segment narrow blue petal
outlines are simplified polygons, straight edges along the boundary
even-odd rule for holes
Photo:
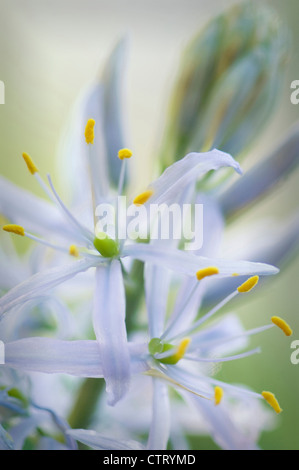
[[[144,446],[137,441],[129,440],[128,441],[118,440],[104,436],[94,431],[90,430],[78,429],[70,430],[67,433],[75,439],[92,448],[98,450],[144,450]]]
[[[147,449],[152,450],[166,450],[170,431],[170,406],[168,392],[168,386],[164,383],[156,379],[153,379],[153,397],[152,414],[152,418],[147,446]]]
[[[12,289],[0,299],[0,320],[6,311],[22,303],[40,296],[46,292],[73,277],[77,274],[86,270],[95,265],[95,261],[92,259],[83,259],[62,267],[57,267],[37,273],[27,280],[26,280]],[[99,263],[101,260],[99,256]]]
[[[219,200],[222,210],[227,217],[231,215],[252,203],[257,199],[265,195],[276,187],[280,183],[299,165],[299,127],[297,123],[282,144],[267,157],[257,164],[250,170],[239,180],[234,183],[225,193],[220,196]]]
[[[128,390],[130,379],[130,359],[127,338],[125,319],[125,296],[121,266],[119,260],[113,260],[108,266],[96,268],[96,283],[94,299],[93,318],[93,323],[94,329],[99,346],[102,359],[103,369],[103,373],[106,383],[106,390],[108,394],[109,404],[113,405],[123,397]]]

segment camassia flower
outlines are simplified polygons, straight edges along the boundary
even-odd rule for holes
[[[110,404],[115,404],[127,391],[130,379],[130,348],[128,344],[125,320],[125,295],[122,270],[122,259],[128,257],[159,265],[185,275],[192,276],[200,270],[210,269],[209,266],[216,266],[213,272],[217,277],[231,276],[235,273],[242,275],[264,275],[277,273],[279,269],[266,264],[242,261],[235,261],[197,256],[189,252],[148,243],[129,243],[111,238],[107,233],[95,234],[95,227],[88,228],[71,213],[59,196],[49,175],[47,185],[41,177],[35,164],[28,154],[24,152],[23,157],[29,171],[35,178],[50,199],[51,204],[37,198],[3,180],[1,186],[1,211],[12,223],[6,225],[2,228],[8,232],[27,237],[50,248],[79,259],[72,263],[46,270],[36,274],[12,289],[0,299],[0,318],[10,309],[20,304],[36,298],[79,273],[95,267],[95,284],[93,318],[93,325],[101,356],[101,374],[105,379]],[[241,174],[239,164],[229,155],[215,149],[204,153],[191,153],[172,165],[143,193],[135,198],[133,202],[137,205],[155,203],[169,203],[196,181],[211,170],[216,170],[222,167],[231,167]],[[100,156],[94,154],[93,148],[95,120],[89,118],[85,131],[86,142],[89,147],[89,162],[94,210],[101,202],[112,200],[101,183]],[[124,178],[127,161],[133,154],[129,149],[121,149],[118,154],[122,162],[117,195],[122,195]],[[59,242],[52,239],[59,238]]]
[[[158,306],[159,300],[148,305],[150,338],[149,342],[129,342],[130,365],[132,374],[145,374],[153,378],[154,387],[152,420],[147,445],[147,449],[162,449],[166,447],[169,438],[170,418],[170,406],[167,387],[172,385],[187,402],[191,401],[204,417],[216,442],[224,448],[233,449],[255,448],[255,443],[241,434],[235,423],[231,419],[225,402],[227,398],[256,400],[263,399],[278,413],[282,412],[280,406],[273,392],[264,391],[260,394],[244,388],[223,382],[209,375],[202,367],[208,364],[216,364],[244,358],[259,352],[259,348],[233,355],[228,353],[243,347],[250,336],[266,331],[276,325],[289,337],[293,331],[281,317],[272,317],[272,323],[245,332],[233,316],[229,316],[200,330],[201,326],[214,315],[236,295],[245,295],[258,283],[258,276],[252,276],[221,302],[199,319],[193,322],[184,330],[179,333],[173,334],[175,323],[184,318],[184,312],[197,296],[196,289],[179,308],[180,315],[171,316],[167,327],[158,334],[161,322],[157,315],[157,310],[161,315],[161,310]],[[104,377],[103,356],[98,342],[89,340],[75,341],[66,341],[37,337],[18,340],[6,344],[6,365],[24,371],[37,371],[47,373],[63,373],[83,377]],[[75,431],[71,436],[98,448],[108,445],[118,445],[117,441],[108,443],[103,436],[88,432]],[[199,287],[209,275],[215,275],[210,268],[197,271],[196,278]],[[151,288],[152,295],[156,294],[157,282],[152,277],[147,284],[147,288]],[[152,338],[152,334],[160,335]]]
[[[258,348],[236,354],[231,354],[245,347],[249,337],[267,330],[276,325],[289,337],[293,332],[286,322],[279,317],[273,316],[270,324],[244,331],[236,317],[230,315],[201,329],[204,324],[212,319],[218,311],[236,296],[241,296],[252,290],[258,282],[259,276],[251,277],[215,306],[198,319],[190,319],[190,312],[197,312],[203,294],[202,285],[210,276],[214,276],[215,268],[211,267],[196,272],[197,283],[190,289],[184,285],[177,298],[173,313],[166,323],[166,308],[156,295],[158,291],[164,296],[167,292],[167,285],[160,287],[163,273],[159,274],[160,268],[146,267],[146,283],[150,340],[147,348],[152,360],[147,359],[151,366],[147,373],[153,377],[155,382],[160,381],[165,383],[153,385],[158,395],[153,398],[153,417],[150,434],[155,442],[150,445],[157,449],[160,442],[155,440],[157,435],[166,448],[169,436],[169,408],[167,391],[162,394],[161,388],[167,384],[174,386],[186,401],[192,401],[209,426],[214,439],[221,447],[229,449],[254,448],[256,443],[249,441],[230,419],[227,406],[218,409],[223,397],[240,399],[244,395],[252,399],[264,398],[277,413],[281,412],[280,405],[272,392],[264,391],[260,394],[244,388],[222,382],[206,372],[206,366],[218,364],[241,359],[260,352]],[[162,408],[159,403],[161,393],[164,397],[165,404]]]

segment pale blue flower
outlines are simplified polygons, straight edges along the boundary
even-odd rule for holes
[[[3,227],[8,231],[23,235],[65,254],[80,255],[82,259],[73,263],[49,269],[35,275],[9,291],[0,301],[0,318],[9,310],[43,295],[51,289],[72,278],[77,274],[96,267],[96,284],[93,320],[94,330],[100,345],[103,364],[103,369],[111,404],[115,403],[126,393],[130,377],[130,366],[125,319],[125,301],[120,259],[128,257],[159,265],[187,275],[193,275],[198,270],[212,265],[217,267],[220,276],[231,275],[236,272],[241,275],[257,274],[275,274],[278,270],[274,267],[257,263],[200,257],[177,249],[168,249],[152,243],[118,244],[111,239],[101,241],[94,235],[94,228],[87,228],[73,216],[57,194],[50,177],[48,177],[50,189],[42,180],[34,163],[27,154],[22,154],[30,172],[31,172],[51,199],[51,204],[25,193],[4,179],[1,189],[1,212],[15,224]],[[208,171],[230,166],[240,173],[240,167],[231,156],[217,150],[213,150],[202,154],[192,153],[172,165],[151,185],[149,202],[170,202],[174,199],[199,178],[203,177]],[[99,170],[96,157],[91,154],[89,162],[94,186]],[[59,236],[63,242],[48,241],[27,231],[27,227],[34,229],[37,233],[48,234],[53,237]],[[94,191],[95,204],[101,202],[102,190]],[[92,132],[91,144],[94,138],[89,122],[85,132]],[[122,179],[125,172],[121,172],[119,188],[122,189]],[[79,247],[73,244],[80,242]],[[27,226],[25,230],[21,224]]]

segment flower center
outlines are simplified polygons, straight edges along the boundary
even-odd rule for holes
[[[94,238],[93,244],[96,249],[103,257],[110,258],[117,256],[119,253],[119,247],[117,242],[111,238],[105,233],[101,231],[95,239]]]
[[[188,346],[190,342],[190,338],[185,338],[180,342],[178,346],[175,346],[169,343],[164,343],[158,338],[152,338],[148,346],[149,351],[152,356],[160,362],[164,364],[169,364],[173,365],[178,363],[184,356]],[[173,351],[173,354],[170,352]]]

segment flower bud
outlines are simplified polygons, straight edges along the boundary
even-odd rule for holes
[[[209,23],[188,45],[182,58],[179,75],[171,98],[168,123],[162,147],[162,163],[164,167],[181,158],[190,151],[207,151],[214,147],[227,152],[236,158],[245,152],[254,141],[270,116],[278,97],[283,75],[283,69],[287,56],[287,35],[271,8],[251,3],[243,3],[232,8]]]

